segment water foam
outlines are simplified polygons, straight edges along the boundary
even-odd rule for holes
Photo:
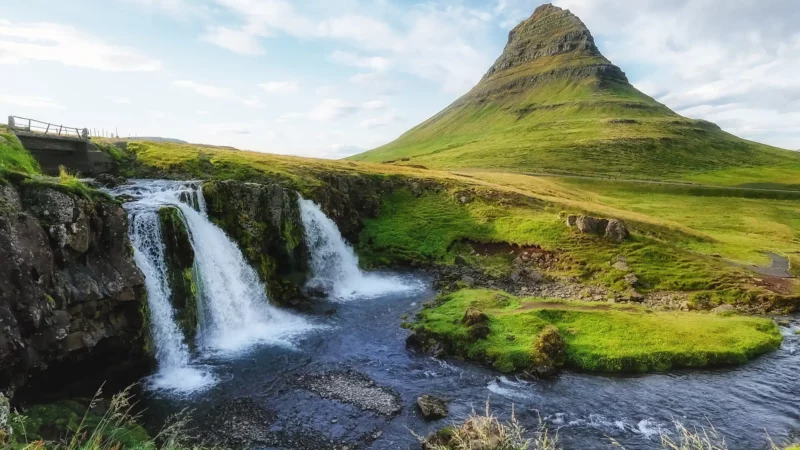
[[[311,257],[311,278],[306,285],[311,288],[324,291],[333,299],[342,301],[357,298],[372,298],[391,293],[410,291],[420,289],[421,285],[418,281],[397,276],[362,272],[358,265],[358,259],[353,249],[344,239],[335,223],[327,217],[317,204],[310,200],[298,198],[306,239]]]

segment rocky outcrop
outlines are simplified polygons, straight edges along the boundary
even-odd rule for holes
[[[581,233],[602,235],[609,240],[615,243],[622,243],[629,235],[629,231],[623,222],[616,219],[594,218],[596,217],[581,215],[582,216],[569,215],[566,220],[567,227],[576,227]]]
[[[107,367],[117,362],[135,360],[143,356],[141,340],[144,320],[141,310],[145,293],[143,276],[134,263],[127,231],[127,216],[122,207],[110,198],[97,194],[90,198],[72,192],[63,186],[21,181],[0,187],[0,322],[0,388],[12,391],[27,382],[31,376],[55,374],[63,387],[71,378],[83,377],[82,371]]]
[[[206,198],[208,217],[236,241],[245,256],[257,271],[265,284],[272,301],[285,304],[296,304],[302,300],[301,289],[305,281],[308,259],[307,251],[303,244],[304,232],[297,199],[297,193],[278,184],[263,184],[232,181],[220,181],[203,184],[203,193]]]
[[[161,232],[165,250],[164,254],[170,282],[172,307],[174,308],[176,321],[183,331],[187,341],[191,346],[195,341],[198,321],[197,312],[197,291],[194,276],[194,250],[191,243],[188,231],[181,216],[180,210],[174,207],[164,207],[159,210]]]

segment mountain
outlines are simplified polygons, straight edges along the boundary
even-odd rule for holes
[[[536,172],[599,174],[636,177],[677,176],[733,167],[779,165],[800,166],[800,154],[744,140],[723,131],[711,122],[684,118],[632,86],[623,71],[602,55],[584,23],[569,11],[547,4],[537,8],[531,17],[511,30],[505,50],[473,89],[436,115],[384,146],[349,158],[353,160],[422,165],[433,168],[476,168]]]

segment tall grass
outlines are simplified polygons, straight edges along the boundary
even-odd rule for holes
[[[536,430],[530,433],[518,422],[513,409],[510,420],[504,423],[491,413],[488,399],[483,414],[478,414],[474,410],[462,425],[445,428],[429,438],[422,438],[415,434],[422,444],[424,450],[472,450],[476,449],[489,450],[560,450],[557,434],[551,435],[548,429],[541,420]]]
[[[19,413],[13,413],[10,422],[14,446],[18,450],[119,450],[123,448],[139,450],[198,450],[202,448],[192,443],[188,417],[185,411],[168,418],[159,433],[153,437],[141,438],[141,429],[137,422],[141,416],[134,411],[136,406],[131,386],[112,396],[106,410],[97,420],[92,417],[92,412],[101,404],[103,392],[101,387],[92,399],[79,423],[58,440],[49,441],[39,438],[29,438],[27,431],[29,418]]]

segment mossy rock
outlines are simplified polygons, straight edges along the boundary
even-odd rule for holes
[[[194,345],[198,324],[197,309],[197,294],[196,277],[194,269],[194,252],[186,225],[179,209],[172,207],[164,207],[159,210],[159,215],[163,240],[165,247],[165,261],[167,265],[172,295],[170,299],[176,314],[176,319],[184,334],[189,345]]]
[[[302,298],[301,289],[305,283],[308,264],[308,256],[304,243],[304,231],[296,192],[276,184],[261,184],[232,181],[204,183],[203,192],[207,202],[209,218],[229,235],[237,243],[243,254],[258,273],[265,285],[270,299],[278,304],[292,304]]]

